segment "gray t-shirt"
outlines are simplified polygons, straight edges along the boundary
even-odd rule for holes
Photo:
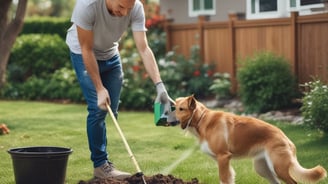
[[[73,12],[71,19],[73,24],[68,30],[66,38],[66,42],[72,52],[77,54],[81,54],[81,48],[78,40],[77,33],[76,25],[86,30],[92,30],[94,35],[94,47],[93,49],[97,60],[105,60],[109,59],[118,53],[118,43],[123,33],[127,30],[128,26],[131,26],[132,31],[146,31],[145,22],[145,16],[143,7],[142,3],[138,0],[136,0],[135,4],[133,8],[127,16],[119,17],[111,15],[108,10],[105,3],[106,0],[77,0]]]

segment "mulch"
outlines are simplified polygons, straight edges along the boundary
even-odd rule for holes
[[[147,184],[200,184],[197,178],[194,178],[190,181],[184,181],[181,179],[177,178],[172,175],[168,175],[156,174],[157,175],[149,176],[144,176],[145,180]],[[135,174],[130,177],[123,180],[118,180],[113,178],[101,179],[92,179],[89,181],[81,181],[77,184],[144,184],[143,180],[141,176],[137,174]]]

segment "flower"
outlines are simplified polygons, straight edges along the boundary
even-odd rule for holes
[[[201,75],[201,72],[199,70],[195,70],[193,73],[193,76],[197,77]]]
[[[151,18],[146,20],[146,26],[148,29],[151,28],[155,27],[159,25],[160,25],[160,24],[163,20],[164,19],[163,16],[157,15],[153,15]]]
[[[212,70],[208,70],[207,72],[207,76],[210,77],[212,77],[214,73]]]
[[[139,72],[140,70],[140,66],[136,65],[132,66],[133,71],[135,72]]]
[[[158,4],[156,3],[149,3],[148,5],[147,3],[146,14],[146,19],[147,19],[145,24],[148,29],[153,28],[155,28],[159,26],[164,19],[165,18],[161,15],[160,14],[160,8]]]

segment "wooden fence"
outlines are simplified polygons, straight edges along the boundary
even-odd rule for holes
[[[300,85],[311,80],[314,76],[328,84],[328,13],[303,16],[299,16],[297,12],[293,12],[289,18],[253,20],[239,20],[236,14],[230,14],[228,22],[208,22],[204,17],[200,17],[198,23],[178,25],[167,22],[164,25],[167,36],[167,50],[171,50],[176,46],[177,52],[190,57],[190,50],[191,46],[196,44],[200,46],[201,57],[205,63],[215,63],[217,72],[226,72],[230,74],[233,85],[233,92],[237,90],[236,73],[238,67],[237,63],[239,59],[243,59],[248,56],[252,56],[255,52],[262,51],[270,51],[276,54],[284,57],[289,61],[293,71],[297,78]]]

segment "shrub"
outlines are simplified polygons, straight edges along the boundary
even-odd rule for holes
[[[70,66],[69,54],[68,49],[64,41],[57,35],[28,34],[30,35],[23,35],[18,37],[15,43],[11,52],[11,56],[9,60],[8,69],[8,80],[12,82],[23,82],[33,75],[37,77],[45,78],[49,76],[58,69]]]
[[[84,101],[83,95],[81,91],[74,72],[72,69],[64,68],[60,68],[62,69],[57,70],[49,76],[45,78],[40,78],[33,75],[27,79],[24,83],[7,83],[5,87],[2,90],[1,96],[2,96],[8,99],[14,99],[37,100],[67,100],[76,102],[80,102]]]
[[[308,125],[312,128],[316,128],[328,133],[328,86],[323,84],[320,80],[316,80],[312,82],[305,83],[304,86],[308,88],[308,92],[305,92],[305,96],[302,99],[303,104],[301,108],[302,115],[304,118],[304,123]]]
[[[62,68],[60,69],[55,71],[48,82],[43,86],[43,95],[45,99],[65,99],[76,102],[80,102],[84,101],[84,98],[78,82],[75,73],[73,69],[66,68]]]
[[[141,110],[147,109],[151,109],[153,104],[153,100],[155,99],[156,95],[155,87],[147,74],[140,57],[136,52],[128,57],[122,58],[122,61],[124,73],[124,80],[123,87],[121,95],[121,101],[120,108],[127,109]]]
[[[291,71],[288,62],[284,58],[276,56],[273,53],[267,52],[256,53],[252,58],[247,58],[243,61],[240,62],[241,66],[237,72],[237,78],[239,85],[239,93],[246,112],[250,113],[257,112],[263,112],[271,110],[275,110],[281,108],[289,106],[293,97],[295,97],[296,91],[296,81],[294,76]]]
[[[190,94],[187,90],[187,82],[185,78],[186,73],[187,74],[191,74],[191,67],[187,67],[188,61],[181,55],[176,54],[174,51],[170,51],[166,54],[165,58],[161,58],[158,63],[162,79],[164,82],[171,98],[174,99],[181,96],[185,96],[189,93]]]
[[[39,100],[48,100],[67,99],[78,102],[82,101],[83,97],[73,70],[67,68],[71,68],[71,63],[69,59],[69,54],[68,49],[65,43],[58,35],[30,34],[19,36],[12,50],[7,70],[8,82],[2,91],[1,96],[5,98],[14,99]]]
[[[20,85],[18,85],[14,83],[7,82],[3,87],[2,89],[1,87],[0,93],[0,97],[6,99],[22,99],[21,96],[21,92]]]
[[[213,92],[218,100],[220,99],[229,98],[231,95],[230,91],[231,87],[230,76],[228,73],[222,73],[224,74],[218,73],[216,73],[214,77],[217,79],[214,79],[213,83],[210,87],[209,90]]]
[[[31,18],[27,18],[24,22],[24,25],[20,35],[27,34],[53,34],[51,35],[58,34],[64,41],[65,39],[68,28],[72,25],[69,18],[57,17],[29,17]]]
[[[192,55],[191,54],[190,60],[181,55],[177,54],[173,51],[168,52],[165,58],[164,58],[159,61],[159,65],[162,79],[165,83],[169,93],[172,98],[194,94],[198,98],[206,98],[213,95],[213,94],[209,89],[212,84],[216,76],[214,71],[215,65],[213,64],[206,64],[200,59],[199,50],[199,46],[193,46],[191,51]]]
[[[163,80],[169,94],[172,99],[182,96],[193,94],[199,98],[205,98],[213,94],[209,89],[213,82],[213,81],[217,76],[214,71],[214,65],[204,64],[199,58],[199,48],[195,45],[192,49],[193,56],[188,60],[184,56],[177,54],[173,51],[168,52],[165,57],[158,60],[158,64],[160,71],[162,80]],[[131,41],[127,39],[123,44],[121,52],[124,74],[124,86],[122,91],[120,108],[129,109],[151,109],[156,95],[155,87],[146,72],[139,54],[134,50],[135,48],[129,46]]]

